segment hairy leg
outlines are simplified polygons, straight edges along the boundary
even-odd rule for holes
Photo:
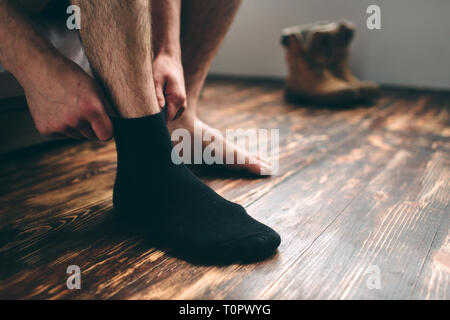
[[[80,5],[82,22],[80,33],[85,50],[91,64],[103,85],[108,96],[120,115],[125,118],[135,118],[158,113],[160,109],[156,99],[152,71],[151,25],[150,8],[150,1],[144,0],[109,1],[72,0],[72,4]]]
[[[207,75],[214,58],[229,28],[240,5],[242,0],[221,1],[217,0],[189,0],[182,1],[181,20],[181,49],[185,83],[186,87],[187,108],[185,112],[178,120],[168,123],[168,127],[172,131],[178,128],[185,128],[194,133],[194,124],[202,127],[203,134],[215,136],[216,141],[221,140],[223,146],[224,164],[227,153],[234,154],[235,163],[226,165],[233,169],[247,170],[260,175],[263,169],[265,174],[270,173],[270,166],[259,158],[249,155],[247,151],[239,148],[234,144],[225,140],[222,134],[217,130],[212,128],[200,120],[197,116],[197,108],[199,97]],[[244,164],[237,164],[238,155],[243,155]],[[209,143],[202,141],[205,148]],[[197,140],[202,137],[193,137]]]
[[[153,79],[151,48],[151,20],[148,0],[107,1],[101,0],[74,0],[81,8],[82,19],[81,35],[89,59],[105,88],[107,93],[123,118],[113,118],[114,133],[117,149],[117,172],[113,196],[114,210],[123,222],[139,229],[154,241],[155,246],[170,250],[187,258],[192,257],[230,263],[238,261],[264,259],[273,254],[280,243],[280,237],[275,231],[251,218],[244,208],[221,197],[196,177],[172,154],[172,145],[164,118],[157,101]]]
[[[187,93],[188,113],[195,116],[199,96],[208,72],[221,43],[222,43],[242,1],[240,0],[186,0],[182,2],[181,25],[181,37],[182,59]]]

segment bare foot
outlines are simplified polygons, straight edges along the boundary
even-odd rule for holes
[[[223,165],[233,170],[245,170],[253,174],[260,175],[271,175],[272,173],[270,163],[261,159],[257,156],[251,155],[248,151],[241,148],[227,140],[219,130],[212,128],[200,120],[198,117],[187,114],[183,114],[182,118],[167,123],[170,133],[177,129],[183,128],[188,130],[192,139],[200,139],[202,142],[202,149],[206,148],[212,141],[204,141],[203,137],[208,136],[214,136],[214,141],[223,146]],[[236,163],[230,164],[227,163],[226,158],[227,152],[232,152],[234,159],[245,159],[245,163],[241,164]],[[202,136],[197,135],[194,129],[194,125],[201,126],[202,132]],[[194,146],[194,141],[192,141],[190,146]]]
[[[226,167],[237,170],[244,170],[257,175],[271,175],[272,173],[270,164],[252,155],[247,151],[228,141],[224,137],[218,130],[210,127],[197,118],[192,110],[186,109],[187,103],[186,91],[180,52],[176,54],[170,54],[162,52],[155,56],[153,63],[153,70],[155,85],[157,96],[161,109],[166,105],[166,115],[167,125],[171,134],[174,130],[183,128],[188,130],[192,139],[191,146],[194,146],[194,141],[201,140],[203,151],[212,141],[204,141],[203,136],[212,136],[215,138],[214,142],[223,147],[223,162]],[[234,155],[234,164],[227,164],[226,158],[227,152]],[[196,132],[195,127],[196,124],[201,126],[201,135],[195,136]],[[238,163],[237,159],[245,159]]]

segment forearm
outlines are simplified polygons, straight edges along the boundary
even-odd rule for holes
[[[37,75],[38,69],[36,66],[42,66],[46,64],[58,59],[59,54],[49,41],[42,36],[34,29],[33,25],[26,15],[11,1],[4,0],[0,2],[0,62],[4,68],[11,72],[17,79],[21,83],[22,83]]]
[[[181,4],[181,0],[152,0],[151,4],[153,44],[153,49],[156,56],[161,53],[172,54],[180,54],[180,24]]]

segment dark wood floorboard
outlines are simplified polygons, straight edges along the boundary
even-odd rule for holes
[[[281,83],[276,81],[225,79],[210,79],[203,93],[199,112],[204,121],[219,128],[280,128],[280,172],[276,177],[256,179],[216,170],[202,172],[203,180],[222,195],[245,206],[251,215],[279,231],[283,242],[274,257],[262,263],[222,267],[194,265],[147,246],[141,238],[123,231],[113,222],[111,199],[116,165],[115,142],[59,143],[8,154],[0,159],[0,298],[17,299],[222,299],[409,299],[450,299],[449,285],[450,263],[449,203],[450,195],[450,93],[399,89],[384,89],[382,97],[375,105],[336,109],[318,108],[284,102]],[[66,289],[66,267],[77,264],[82,269],[82,289],[73,291]],[[369,289],[367,282],[375,266],[380,272],[380,289]]]

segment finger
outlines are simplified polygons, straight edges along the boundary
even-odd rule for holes
[[[155,87],[158,103],[161,109],[164,107],[166,103],[164,95],[164,82],[162,81],[155,81]]]
[[[174,117],[173,120],[176,120],[181,117],[181,116],[184,112],[187,109],[185,108],[187,107],[184,106],[180,107],[177,111],[177,112]]]
[[[168,101],[167,104],[166,117],[167,121],[173,121],[178,111],[178,109],[175,103],[171,101]]]
[[[166,96],[167,108],[167,119],[170,120],[175,120],[181,116],[184,112],[186,109],[186,102],[184,98],[173,95],[170,96]]]
[[[110,119],[107,115],[103,113],[103,114],[96,117],[91,121],[90,125],[94,132],[95,132],[95,136],[100,140],[102,141],[106,141],[110,140],[113,136],[113,129],[112,124]]]
[[[165,94],[165,98],[168,108],[168,116],[169,114],[168,120],[174,120],[179,118],[186,108],[186,92],[184,84],[184,80],[181,84],[178,79],[172,77],[168,77],[166,87],[164,92]]]
[[[86,121],[84,121],[80,123],[77,128],[80,133],[85,137],[89,139],[94,140],[97,138],[96,135],[92,129],[90,123]]]

